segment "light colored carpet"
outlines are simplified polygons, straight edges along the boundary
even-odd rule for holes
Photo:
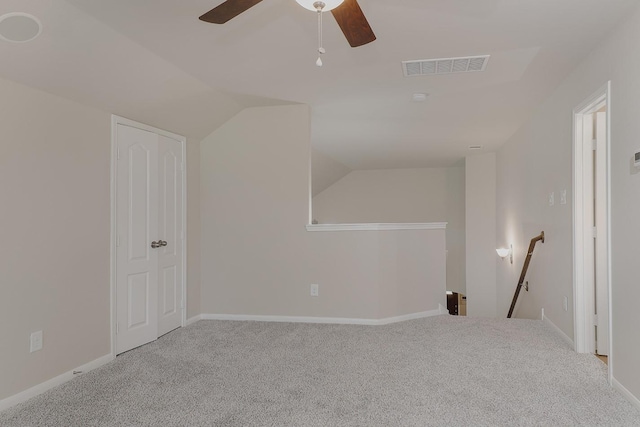
[[[593,356],[576,354],[552,331],[540,321],[478,319],[449,316],[440,316],[384,326],[355,326],[213,321],[202,321],[162,337],[158,341],[126,353],[109,364],[0,414],[0,426],[431,426],[640,426],[640,412],[606,384],[606,366]]]

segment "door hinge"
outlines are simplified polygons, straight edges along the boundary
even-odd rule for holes
[[[120,236],[118,235],[116,239],[116,247],[119,247],[120,245]]]
[[[592,142],[592,150],[595,151],[597,150],[597,139],[593,139]]]
[[[116,326],[116,335],[120,334],[119,333],[119,324],[117,321]]]
[[[594,226],[592,230],[593,238],[596,238],[597,236],[597,227]]]
[[[593,316],[593,324],[594,326],[598,326],[598,316],[599,315],[595,314]]]
[[[184,165],[184,162],[181,162],[181,166],[179,167],[181,167],[181,171],[184,171],[185,168],[184,167],[185,163]]]
[[[119,146],[116,150],[116,158],[119,159],[120,159],[120,151]]]

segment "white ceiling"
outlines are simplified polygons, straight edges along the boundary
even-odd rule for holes
[[[468,154],[468,146],[481,144],[488,152],[502,145],[556,86],[639,1],[634,0],[358,0],[379,40],[359,48],[350,48],[330,14],[325,16],[323,68],[315,67],[317,40],[316,16],[291,0],[266,0],[224,25],[207,24],[196,19],[222,0],[2,0],[0,14],[18,11],[31,13],[41,20],[45,29],[39,39],[23,44],[0,43],[0,76],[29,85],[194,138],[202,138],[244,107],[292,102],[307,103],[312,106],[312,142],[315,148],[354,169],[448,166]],[[400,61],[491,54],[486,72],[404,78]],[[414,91],[431,94],[423,104],[410,100]]]

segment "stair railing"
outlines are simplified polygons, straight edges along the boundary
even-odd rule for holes
[[[523,286],[524,281],[530,262],[532,256],[537,242],[540,241],[544,244],[545,238],[544,231],[542,231],[541,234],[531,239],[530,243],[522,270],[515,292],[507,317],[511,318],[519,295],[520,291]]]

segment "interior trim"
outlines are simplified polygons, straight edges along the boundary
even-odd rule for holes
[[[186,326],[187,326],[202,320],[202,315],[197,315],[187,319],[185,327]]]
[[[576,347],[573,340],[567,335],[556,325],[549,318],[544,315],[544,307],[542,310],[542,318],[543,322],[554,330],[572,349]]]
[[[625,387],[616,379],[611,376],[613,388],[619,391],[633,406],[640,410],[640,400],[637,398]]]
[[[323,232],[346,231],[376,231],[399,230],[423,230],[446,229],[448,222],[436,222],[432,223],[367,223],[345,224],[310,224],[306,225],[306,230],[310,232]]]
[[[385,325],[409,320],[448,314],[448,310],[440,303],[437,309],[398,316],[379,319],[345,318],[321,317],[291,316],[263,315],[214,314],[203,314],[199,316],[203,320],[251,321],[266,322],[301,323],[324,324],[368,325],[373,326]]]

